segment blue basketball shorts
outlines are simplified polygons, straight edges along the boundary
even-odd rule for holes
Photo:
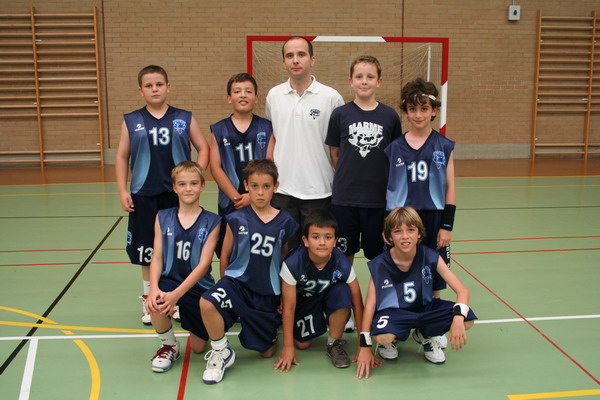
[[[182,328],[189,331],[198,337],[206,341],[207,341],[209,337],[204,324],[202,320],[200,307],[199,303],[202,293],[199,291],[192,289],[184,294],[177,303],[179,307]],[[158,285],[163,292],[170,292],[176,289],[181,284],[170,279],[164,278],[160,278]]]
[[[153,253],[154,235],[154,227],[156,216],[159,210],[170,208],[178,206],[178,196],[173,192],[166,192],[159,195],[150,197],[131,194],[135,211],[129,214],[126,250],[132,264],[146,266],[150,265]]]
[[[346,283],[339,282],[331,286],[325,291],[316,295],[307,297],[297,297],[294,321],[294,339],[300,342],[305,342],[322,335],[327,331],[329,316],[334,312],[340,309],[352,307],[351,294],[349,287]]]
[[[364,252],[365,257],[370,260],[381,254],[384,248],[384,243],[382,233],[386,213],[384,208],[369,208],[334,205],[332,203],[331,211],[338,223],[338,237],[337,248],[347,256],[355,254],[362,248]]]
[[[212,288],[207,290],[201,297],[212,303],[224,319],[226,332],[240,318],[242,328],[239,335],[239,340],[243,347],[263,353],[273,346],[277,339],[277,330],[281,321],[281,316],[277,311],[280,305],[280,296],[272,295],[261,295],[253,292],[244,287],[237,279],[226,276],[218,281]]]
[[[381,310],[375,314],[371,328],[371,336],[382,334],[393,334],[401,341],[405,341],[409,336],[411,329],[417,329],[422,332],[423,336],[427,337],[443,335],[450,329],[454,317],[453,312],[454,302],[434,298],[432,302],[418,311],[412,311],[392,308]],[[473,311],[469,309],[469,314],[465,320],[469,321],[477,318]]]

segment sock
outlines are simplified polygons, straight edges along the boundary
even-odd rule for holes
[[[328,336],[327,341],[327,345],[332,345],[337,339],[334,338],[329,335]]]
[[[173,328],[171,327],[166,332],[160,333],[157,332],[160,340],[161,340],[162,345],[168,345],[172,346],[176,345],[176,340]]]
[[[143,280],[143,294],[144,296],[148,296],[150,291],[150,281]]]
[[[222,338],[215,341],[211,339],[211,346],[213,350],[218,351],[222,351],[228,348],[229,344],[227,339],[225,335]],[[229,350],[227,350],[226,354],[223,355],[227,358]]]

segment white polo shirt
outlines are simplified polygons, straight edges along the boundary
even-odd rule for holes
[[[332,195],[333,169],[330,158],[329,147],[324,144],[327,132],[330,115],[333,109],[344,104],[342,96],[334,89],[319,83],[313,75],[313,82],[300,97],[291,86],[289,80],[272,88],[267,95],[265,111],[266,117],[272,121],[273,127],[273,134],[276,139],[274,151],[274,159],[279,171],[279,188],[276,192],[305,200],[326,198]]]

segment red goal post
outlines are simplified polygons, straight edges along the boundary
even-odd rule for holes
[[[315,43],[315,52],[316,62],[313,70],[319,81],[337,89],[348,102],[353,96],[348,83],[350,62],[357,56],[367,54],[377,57],[382,65],[382,75],[384,82],[377,95],[378,100],[400,111],[400,90],[404,84],[418,77],[434,82],[438,88],[442,105],[439,117],[434,122],[434,127],[445,135],[448,91],[448,52],[449,38],[422,37],[354,36],[303,36],[308,40]],[[282,65],[281,45],[292,36],[247,36],[247,72],[253,75],[258,83],[260,93],[264,97],[270,88],[286,80],[288,75]]]

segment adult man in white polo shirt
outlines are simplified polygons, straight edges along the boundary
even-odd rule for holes
[[[333,171],[328,147],[324,143],[326,137],[330,115],[333,109],[344,104],[342,96],[334,89],[320,83],[310,74],[315,61],[312,43],[305,38],[296,36],[287,40],[282,47],[283,64],[289,75],[288,81],[272,88],[267,95],[265,112],[267,118],[271,120],[273,125],[273,134],[270,139],[267,156],[274,159],[279,171],[279,187],[272,200],[272,206],[288,211],[301,226],[306,216],[314,209],[330,210],[332,189]],[[299,229],[298,236],[288,242],[290,249],[300,244],[301,233]]]

